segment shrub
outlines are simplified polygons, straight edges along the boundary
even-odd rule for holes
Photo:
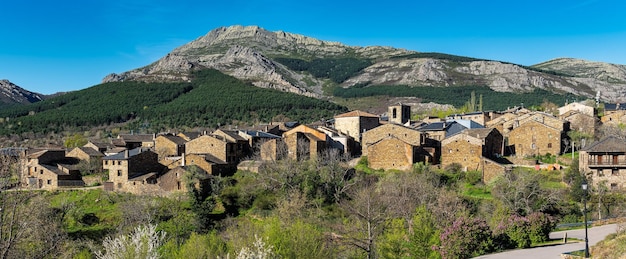
[[[534,243],[540,243],[548,241],[550,232],[556,227],[556,222],[551,216],[544,213],[539,212],[535,212],[527,216],[528,221],[530,226],[529,232],[530,240]]]
[[[440,237],[441,245],[438,249],[443,258],[469,258],[488,253],[493,251],[493,242],[492,233],[486,221],[482,219],[463,217],[457,218],[452,225],[444,230]]]
[[[528,219],[524,217],[516,215],[512,215],[505,221],[500,223],[496,229],[495,234],[498,235],[504,234],[507,238],[503,239],[503,242],[509,241],[510,243],[501,245],[504,247],[507,248],[513,247],[522,248],[526,248],[530,247],[531,243],[530,234],[530,223]]]

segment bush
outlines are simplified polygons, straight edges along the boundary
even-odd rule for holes
[[[530,234],[530,223],[527,218],[516,215],[512,215],[505,221],[500,223],[496,229],[495,234],[498,235],[504,234],[508,238],[505,238],[501,241],[509,243],[502,244],[502,247],[507,248],[526,248],[530,247],[531,243]]]
[[[494,245],[491,231],[486,221],[482,219],[474,218],[470,218],[463,216],[454,221],[452,225],[444,230],[440,237],[441,245],[438,249],[443,258],[469,258],[485,254],[493,251]]]
[[[527,216],[530,225],[529,234],[530,238],[533,243],[540,243],[548,241],[550,232],[555,229],[556,225],[556,221],[549,215],[540,212],[536,212]]]

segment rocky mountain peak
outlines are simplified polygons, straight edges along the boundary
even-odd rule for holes
[[[44,99],[43,95],[26,90],[14,84],[8,80],[2,79],[0,82],[0,103],[10,104],[19,103],[24,104],[28,103],[32,103],[40,101]]]
[[[593,97],[599,91],[603,100],[615,102],[626,102],[626,66],[566,58],[553,60],[529,67],[503,62],[476,59],[436,53],[423,53],[390,47],[372,46],[367,47],[349,46],[337,42],[325,41],[297,34],[280,31],[272,32],[256,26],[235,26],[217,28],[198,38],[176,49],[156,62],[145,67],[119,74],[112,74],[103,79],[104,82],[131,80],[154,81],[188,81],[191,70],[210,68],[249,82],[258,87],[277,89],[314,97],[324,97],[322,86],[337,84],[342,87],[350,87],[356,85],[406,85],[418,87],[429,86],[443,87],[450,86],[480,85],[489,87],[495,91],[512,92],[528,92],[538,88],[550,91]],[[295,71],[277,61],[277,57],[282,58],[281,62],[290,60],[303,63],[326,59],[328,62],[346,58],[370,62],[369,66],[357,71],[341,82],[331,82],[329,78],[322,78],[307,71]]]

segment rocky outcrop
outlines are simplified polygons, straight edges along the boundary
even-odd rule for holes
[[[26,90],[16,85],[5,79],[0,80],[0,103],[5,104],[16,104],[14,103],[25,104],[41,101],[45,98],[43,95]]]
[[[546,70],[558,72],[580,78],[590,78],[613,83],[626,83],[626,65],[620,65],[601,62],[596,62],[570,58],[559,58],[535,65],[533,67]]]
[[[195,69],[212,68],[260,87],[276,89],[319,98],[323,97],[322,86],[329,83],[329,79],[317,78],[305,72],[293,71],[272,59],[274,57],[288,57],[304,59],[350,57],[368,60],[373,64],[341,83],[342,88],[356,85],[388,85],[439,86],[485,85],[496,91],[507,92],[527,92],[537,88],[564,93],[570,93],[581,96],[594,97],[598,91],[603,100],[614,102],[626,102],[626,74],[626,66],[572,59],[559,59],[539,64],[530,68],[503,62],[471,59],[415,58],[415,51],[380,46],[362,47],[347,46],[337,42],[324,41],[301,35],[281,31],[271,32],[257,26],[233,26],[218,28],[199,38],[174,50],[156,62],[145,67],[118,74],[111,74],[104,78],[103,82],[131,80],[156,81],[188,81],[190,73]]]

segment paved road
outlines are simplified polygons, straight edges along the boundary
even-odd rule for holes
[[[476,257],[476,259],[518,259],[537,258],[556,259],[560,258],[560,254],[573,251],[582,250],[585,248],[584,237],[584,229],[573,230],[554,232],[550,234],[550,239],[563,238],[565,232],[567,232],[568,238],[576,238],[584,241],[581,242],[575,242],[535,248],[523,249],[509,251]],[[617,224],[610,224],[608,225],[593,227],[588,229],[589,243],[590,247],[602,240],[608,235],[616,232]]]

